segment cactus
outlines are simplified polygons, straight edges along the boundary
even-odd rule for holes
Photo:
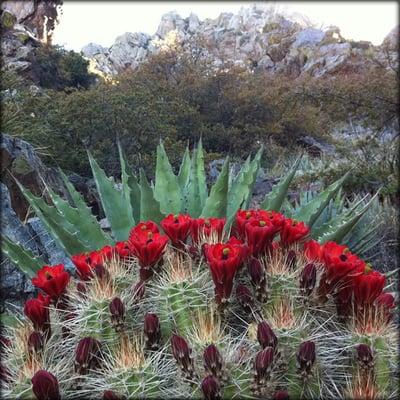
[[[23,191],[53,235],[69,253],[76,268],[74,275],[65,271],[63,265],[48,266],[7,239],[5,243],[6,254],[27,272],[40,293],[37,298],[28,300],[14,323],[5,327],[1,344],[3,350],[1,384],[5,398],[46,398],[44,393],[51,393],[52,398],[203,398],[207,399],[254,398],[398,398],[395,374],[398,360],[396,327],[394,319],[395,297],[386,291],[393,283],[393,277],[380,274],[345,246],[334,242],[331,238],[348,239],[354,226],[358,229],[372,201],[346,205],[341,197],[340,187],[345,177],[317,195],[290,206],[287,201],[287,189],[295,174],[298,162],[261,204],[261,209],[247,209],[262,152],[246,161],[237,176],[232,176],[227,159],[216,182],[208,193],[205,183],[203,152],[200,144],[191,156],[186,150],[178,176],[174,175],[162,145],[158,149],[158,161],[155,185],[150,184],[142,170],[139,181],[130,173],[121,148],[122,188],[118,191],[91,158],[91,163],[105,210],[112,227],[113,239],[94,227],[92,236],[87,228],[94,222],[79,194],[66,182],[73,206],[49,191],[53,206]],[[357,246],[370,236],[361,230]],[[78,216],[86,215],[88,221],[79,221]],[[322,238],[320,243],[311,238]]]

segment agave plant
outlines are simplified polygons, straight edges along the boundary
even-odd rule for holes
[[[155,183],[149,183],[143,171],[137,177],[131,173],[120,147],[121,188],[117,188],[89,154],[90,162],[105,214],[110,224],[112,236],[102,230],[81,196],[63,174],[71,204],[47,188],[52,204],[34,196],[20,184],[21,190],[49,232],[71,258],[76,268],[76,274],[70,275],[62,265],[50,266],[7,238],[2,242],[3,251],[32,278],[32,283],[41,290],[37,298],[28,300],[22,313],[9,324],[2,339],[4,353],[1,376],[3,393],[10,398],[54,399],[79,397],[112,399],[123,398],[286,398],[389,398],[398,396],[393,372],[397,364],[395,325],[392,321],[395,298],[389,291],[393,283],[350,251],[348,246],[334,243],[351,239],[352,228],[362,232],[355,245],[369,241],[369,226],[362,231],[360,222],[373,201],[345,206],[339,191],[345,176],[318,194],[304,195],[296,205],[288,203],[287,192],[299,164],[299,159],[267,196],[256,211],[248,208],[262,153],[262,148],[252,160],[249,156],[237,175],[232,174],[227,158],[216,181],[208,192],[201,140],[191,156],[186,149],[178,175],[174,174],[162,144],[158,145]]]

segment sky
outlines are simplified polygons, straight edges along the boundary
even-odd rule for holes
[[[143,2],[137,1],[74,1],[64,0],[60,22],[55,31],[53,38],[53,43],[63,45],[68,49],[80,51],[83,46],[91,42],[99,44],[105,47],[112,45],[116,37],[126,32],[144,32],[151,35],[155,33],[163,14],[175,10],[185,19],[192,11],[202,20],[206,18],[217,18],[221,12],[237,13],[242,6],[248,6],[255,2],[205,1],[199,2],[181,1],[164,1],[160,2],[152,1]],[[319,27],[334,25],[340,28],[342,36],[348,39],[370,41],[374,44],[380,44],[384,38],[397,23],[398,5],[396,1],[366,2],[328,2],[324,1],[316,2],[308,2],[270,1],[262,3],[274,5],[277,9],[291,13],[300,13],[304,15]]]

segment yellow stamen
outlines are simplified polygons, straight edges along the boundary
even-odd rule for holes
[[[222,251],[223,255],[225,256],[229,255],[230,251],[230,249],[228,248],[224,248]]]
[[[251,212],[247,211],[249,212],[246,212],[246,219],[249,219],[251,216]]]
[[[259,226],[264,227],[266,224],[266,222],[262,220],[260,221],[259,222]]]
[[[372,264],[367,263],[364,270],[364,273],[367,274],[373,271],[373,269],[371,265]]]
[[[141,228],[141,230],[147,230],[147,226],[146,225],[142,225]]]

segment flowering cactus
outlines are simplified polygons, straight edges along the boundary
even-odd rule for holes
[[[394,372],[397,366],[397,339],[394,315],[396,298],[387,290],[393,283],[342,243],[366,212],[368,204],[360,210],[356,206],[337,214],[338,222],[318,223],[320,218],[338,195],[345,176],[299,207],[289,209],[286,197],[289,185],[295,174],[298,161],[265,198],[258,209],[248,209],[261,157],[261,151],[252,159],[248,159],[238,174],[233,176],[226,161],[217,180],[208,192],[206,183],[201,141],[191,157],[187,149],[178,175],[174,175],[162,144],[158,147],[155,185],[150,185],[142,170],[139,181],[129,171],[120,147],[122,190],[117,190],[91,156],[90,161],[103,208],[111,227],[112,235],[102,231],[80,195],[65,178],[65,183],[72,200],[71,205],[47,188],[53,204],[49,205],[20,186],[23,193],[50,233],[71,258],[76,270],[68,273],[63,265],[47,266],[45,262],[6,238],[2,243],[4,253],[25,271],[40,291],[37,297],[26,302],[22,315],[18,315],[15,323],[7,327],[2,338],[1,385],[6,398],[56,399],[61,398],[203,398],[207,399],[254,398],[294,399],[303,398],[395,398],[398,394]]]

